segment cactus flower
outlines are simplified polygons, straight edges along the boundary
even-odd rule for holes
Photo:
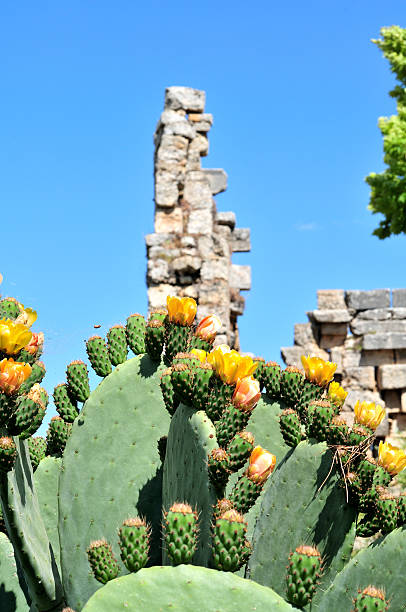
[[[195,336],[207,341],[213,341],[217,333],[220,329],[222,324],[219,318],[215,315],[208,315],[201,320],[198,325],[195,332]]]
[[[374,404],[376,403],[361,402],[358,400],[354,407],[355,418],[355,422],[365,426],[375,431],[384,418],[385,416],[385,409],[379,405]]]
[[[32,355],[34,355],[41,349],[42,349],[44,341],[44,336],[43,332],[37,333],[33,332],[32,337],[30,341],[24,348],[26,351]]]
[[[342,407],[348,394],[348,392],[343,389],[338,382],[334,381],[330,383],[328,390],[328,399],[334,404],[339,407]]]
[[[245,412],[251,412],[259,401],[261,394],[259,382],[251,376],[242,378],[238,381],[232,398],[233,405]]]
[[[249,462],[249,466],[247,471],[247,475],[250,480],[259,484],[264,483],[272,472],[276,463],[276,457],[271,453],[265,450],[260,446],[255,447],[250,456]]]
[[[322,359],[318,357],[310,357],[309,354],[306,358],[303,354],[301,357],[302,364],[305,371],[306,377],[308,380],[322,387],[326,387],[332,379],[337,366],[337,364]]]
[[[190,326],[193,322],[195,318],[197,310],[197,305],[195,299],[186,297],[182,298],[174,296],[167,296],[167,307],[169,320],[173,323],[176,323],[182,326]]]
[[[28,364],[16,362],[11,358],[9,359],[3,359],[0,363],[0,390],[4,392],[6,395],[10,395],[16,392],[22,384],[31,375],[31,366]]]
[[[0,351],[1,351],[9,355],[13,355],[17,353],[31,341],[32,333],[25,325],[17,323],[7,319],[0,319]]]
[[[195,349],[195,348],[190,351],[190,353],[193,355],[198,358],[201,363],[205,363],[206,361],[207,354],[206,351],[199,349]]]
[[[252,375],[258,366],[258,363],[253,361],[252,357],[240,355],[236,350],[230,350],[232,351],[223,353],[219,352],[215,361],[214,367],[221,380],[227,384],[236,384],[238,380]]]
[[[406,453],[402,450],[392,445],[388,442],[383,442],[381,441],[379,445],[378,454],[378,458],[377,463],[393,476],[397,474],[403,470],[406,466]]]
[[[24,325],[29,328],[30,328],[37,319],[37,312],[30,308],[24,308],[24,305],[19,303],[19,305],[21,312],[15,321],[15,323]]]

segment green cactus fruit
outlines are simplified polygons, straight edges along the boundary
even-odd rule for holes
[[[362,494],[362,489],[361,480],[356,472],[348,472],[344,480],[343,481],[343,485],[346,490],[348,501],[351,504],[356,507],[358,507],[360,495]]]
[[[246,538],[247,524],[242,515],[235,510],[228,510],[215,520],[212,553],[212,563],[214,568],[223,571],[237,571],[246,562],[247,554]]]
[[[189,349],[193,349],[193,348],[206,351],[206,352],[210,352],[213,347],[214,337],[212,341],[210,341],[206,340],[194,334],[194,335],[191,336],[189,343]]]
[[[364,513],[374,513],[375,509],[376,502],[380,494],[385,491],[385,487],[380,485],[376,485],[373,483],[371,487],[360,496],[359,501],[359,510]]]
[[[329,401],[323,400],[313,400],[308,404],[306,421],[307,423],[306,428],[308,436],[314,438],[320,442],[326,440],[328,436],[328,432],[330,425],[330,423],[334,415],[334,408]]]
[[[72,423],[78,415],[79,411],[77,407],[77,402],[72,396],[70,389],[66,383],[59,383],[54,389],[53,398],[56,409],[60,417],[66,422]]]
[[[14,320],[18,317],[21,312],[21,310],[18,302],[15,298],[11,297],[7,297],[0,300],[0,319],[7,319]]]
[[[90,566],[95,579],[104,584],[118,576],[119,572],[119,565],[114,555],[111,547],[106,540],[101,539],[91,542],[87,550],[87,553]]]
[[[18,396],[14,395],[9,396],[4,393],[0,391],[0,428],[6,427],[7,424],[15,408],[16,400]]]
[[[110,361],[113,366],[116,366],[126,361],[128,352],[126,336],[126,331],[123,325],[113,325],[109,330],[107,334],[107,348]]]
[[[345,420],[342,416],[338,415],[334,415],[329,424],[326,433],[326,439],[329,445],[344,445],[348,442],[349,428]]]
[[[150,536],[151,529],[144,519],[137,517],[126,519],[119,530],[119,543],[121,554],[121,558],[125,566],[129,572],[136,572],[143,568],[147,564],[149,556]]]
[[[40,436],[35,437],[28,438],[28,445],[31,463],[32,465],[33,471],[35,471],[41,460],[45,458],[47,444],[46,439]]]
[[[216,436],[219,444],[222,448],[226,448],[235,435],[239,432],[245,429],[253,410],[244,410],[230,404],[225,410],[222,416],[215,424],[216,432]]]
[[[312,382],[305,378],[303,384],[301,397],[299,402],[296,407],[300,415],[306,415],[308,404],[313,400],[321,399],[325,391],[324,387]]]
[[[257,482],[249,478],[249,477],[246,471],[239,479],[234,486],[229,496],[229,500],[233,503],[236,510],[245,515],[255,503],[263,488],[264,484],[263,482]]]
[[[372,481],[373,485],[384,486],[388,486],[392,479],[392,475],[388,472],[387,473],[386,469],[379,465],[378,464],[373,474],[373,478]]]
[[[13,468],[16,456],[16,448],[14,443],[11,437],[4,436],[0,438],[0,474],[5,474]]]
[[[86,364],[80,360],[75,360],[68,364],[66,371],[67,382],[72,398],[83,403],[88,399],[90,392],[88,373]]]
[[[193,392],[192,405],[196,410],[205,410],[209,400],[211,380],[214,374],[213,368],[209,363],[205,362],[204,363],[198,362],[194,368]]]
[[[27,429],[26,429],[18,436],[22,439],[30,438],[33,434],[35,434],[41,425],[44,419],[46,414],[46,410],[42,402],[38,402],[38,411],[36,415],[31,422]]]
[[[322,572],[321,567],[322,563],[321,556],[316,547],[310,546],[299,546],[295,551],[290,554],[287,576],[286,580],[287,584],[287,600],[298,608],[302,608],[311,602],[313,596]]]
[[[211,378],[210,391],[207,403],[204,409],[208,417],[214,422],[218,421],[224,414],[228,406],[230,406],[235,388],[235,385],[230,385],[222,381],[215,373]],[[234,432],[239,431],[245,427],[243,426],[238,429]]]
[[[262,376],[266,391],[267,394],[270,399],[279,399],[280,395],[280,387],[281,369],[279,364],[273,361],[269,361],[263,366]]]
[[[12,435],[18,435],[29,429],[41,411],[45,409],[41,401],[39,391],[31,389],[28,395],[19,397],[16,403],[13,413],[8,421],[7,428],[8,432]]]
[[[162,392],[162,396],[167,410],[171,416],[174,414],[179,404],[179,400],[176,395],[173,387],[172,378],[172,368],[168,368],[162,372],[160,380],[160,385]]]
[[[380,528],[383,534],[389,533],[397,527],[398,515],[398,501],[397,503],[398,496],[394,495],[389,489],[384,489],[379,492],[376,502],[376,513],[378,517]]]
[[[110,361],[109,354],[105,341],[102,337],[95,335],[86,340],[86,351],[90,362],[93,369],[98,376],[105,377],[112,372],[112,365]]]
[[[256,364],[257,362],[257,367],[254,373],[253,372],[253,377],[259,382],[260,386],[260,388],[261,392],[265,385],[264,375],[265,361],[263,358],[259,357],[254,357],[253,360]]]
[[[254,438],[253,434],[247,431],[242,431],[237,433],[227,446],[227,452],[229,456],[229,469],[234,473],[244,466],[250,455],[254,447],[255,438]]]
[[[48,406],[49,400],[49,396],[46,390],[37,383],[33,386],[33,389],[38,389],[38,390],[40,394],[41,403],[43,404],[45,408]]]
[[[22,384],[19,388],[18,393],[20,395],[24,395],[28,393],[35,383],[41,383],[46,373],[45,366],[42,361],[36,361],[32,366],[31,374]]]
[[[374,474],[377,469],[377,465],[375,460],[373,458],[365,457],[357,464],[356,471],[360,479],[363,491],[365,491],[371,487],[372,485]]]
[[[42,350],[38,349],[35,353],[31,353],[26,350],[27,349],[22,348],[16,357],[15,356],[15,361],[21,363],[26,363],[31,365],[41,356],[42,352]]]
[[[149,315],[148,322],[150,322],[154,320],[157,320],[163,323],[164,323],[167,317],[167,310],[163,308],[159,308],[151,311]]]
[[[160,362],[165,340],[165,328],[164,323],[158,319],[154,319],[148,322],[146,328],[145,343],[146,351],[154,362]]]
[[[187,325],[182,325],[169,321],[166,326],[165,343],[165,355],[164,359],[166,364],[170,365],[176,353],[185,352],[188,348],[191,335],[191,328]]]
[[[231,472],[230,467],[230,458],[227,452],[221,448],[216,448],[209,453],[208,460],[208,470],[211,481],[217,490],[222,491],[226,485]]]
[[[371,585],[370,585],[362,591],[360,589],[358,595],[353,601],[354,605],[353,612],[384,612],[389,609],[389,602],[385,600],[385,595],[383,591]]]
[[[159,456],[162,464],[164,463],[166,454],[167,440],[167,436],[162,436],[158,441],[157,443]]]
[[[403,526],[406,522],[406,492],[402,492],[399,496],[397,500],[398,506],[398,525],[399,527]]]
[[[145,318],[140,314],[136,313],[131,315],[127,318],[126,327],[126,336],[128,345],[131,349],[135,355],[141,354],[146,352],[145,347],[145,339],[146,323]]]
[[[280,394],[282,399],[288,407],[293,407],[298,404],[301,396],[304,380],[304,375],[301,370],[293,366],[289,366],[281,372],[280,381]]]
[[[196,355],[192,353],[188,352],[180,352],[175,355],[172,361],[172,366],[173,366],[179,363],[183,363],[194,371],[194,370],[196,366],[200,362]]]
[[[72,425],[71,423],[66,423],[61,417],[57,416],[51,419],[47,433],[47,454],[58,457],[62,456],[67,441],[71,433]]]
[[[373,430],[363,425],[358,424],[354,422],[353,428],[349,430],[348,439],[349,445],[357,446],[366,442],[367,440],[370,441],[370,439],[374,434]]]
[[[183,404],[191,405],[193,396],[193,373],[191,368],[184,363],[178,363],[171,367],[172,372],[171,377],[173,388],[176,396]]]
[[[280,425],[280,429],[285,442],[289,446],[294,448],[301,442],[302,438],[302,429],[300,419],[298,414],[294,409],[289,408],[283,410],[279,417]]]
[[[370,537],[374,535],[380,531],[379,519],[374,510],[373,512],[365,514],[359,522],[357,523],[356,532],[357,537]]]
[[[228,499],[224,498],[218,500],[213,509],[213,518],[214,520],[218,518],[223,514],[229,510],[234,510],[234,504]]]
[[[197,547],[197,534],[198,530],[197,523],[197,514],[189,504],[181,503],[175,503],[170,508],[168,512],[164,513],[163,528],[163,534],[167,552],[174,566],[191,563],[192,559]]]

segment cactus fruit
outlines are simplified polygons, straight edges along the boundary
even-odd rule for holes
[[[189,504],[181,503],[175,503],[170,508],[168,512],[164,513],[163,528],[163,532],[167,553],[171,560],[174,566],[191,562],[197,546],[197,514]]]
[[[247,524],[242,514],[232,509],[225,512],[215,520],[212,555],[213,555],[212,563],[215,568],[224,571],[237,571],[243,564],[247,556],[247,549],[245,536],[247,531]]]
[[[211,378],[210,392],[204,409],[209,418],[214,422],[217,422],[222,416],[226,410],[231,404],[232,398],[234,391],[234,386],[224,383],[217,375],[213,375]],[[244,428],[244,426],[236,430],[238,431]]]
[[[322,572],[321,568],[322,564],[321,556],[316,547],[310,546],[298,546],[295,551],[290,554],[287,576],[287,600],[300,609],[311,602],[313,596],[320,576]]]
[[[155,320],[162,322],[166,322],[165,321],[167,317],[167,310],[164,308],[158,308],[151,311],[148,320],[148,322]]]
[[[19,388],[18,393],[19,395],[23,395],[28,393],[34,384],[41,383],[45,375],[46,371],[45,366],[42,361],[36,361],[32,366],[31,374],[22,384]]]
[[[301,397],[299,402],[296,407],[300,414],[306,414],[307,407],[311,401],[321,399],[324,393],[324,387],[312,382],[306,378],[303,384]]]
[[[255,503],[263,488],[263,483],[256,482],[249,478],[246,473],[242,475],[234,486],[229,496],[230,501],[234,504],[235,509],[242,514],[246,514]]]
[[[301,397],[304,380],[304,375],[301,370],[293,366],[288,366],[285,370],[281,371],[280,380],[280,391],[281,397],[288,407],[292,407],[296,405]]]
[[[112,365],[109,357],[109,353],[105,342],[103,338],[95,335],[90,338],[86,341],[86,351],[93,369],[98,376],[105,377],[112,372]]]
[[[15,320],[19,315],[21,311],[18,301],[12,297],[8,297],[0,300],[0,319],[6,319]]]
[[[229,499],[223,498],[224,499],[219,499],[215,505],[213,511],[213,519],[215,519],[219,517],[226,512],[226,511],[235,509],[233,503]]]
[[[255,439],[252,433],[245,431],[241,431],[235,435],[233,439],[229,443],[227,447],[227,451],[229,458],[229,469],[234,473],[244,466],[252,452],[253,451]]]
[[[166,326],[165,343],[165,363],[170,364],[177,353],[184,352],[187,350],[191,334],[191,329],[189,325],[182,325],[169,321]]]
[[[231,472],[230,467],[230,458],[228,453],[223,448],[216,448],[211,451],[208,457],[208,468],[209,476],[216,489],[222,491],[227,483],[229,476]]]
[[[175,394],[180,401],[185,404],[190,405],[193,397],[193,378],[191,368],[184,363],[177,363],[170,369],[172,370],[171,377],[173,387]]]
[[[271,399],[276,399],[280,397],[280,387],[281,369],[279,364],[273,361],[269,361],[263,366],[262,371],[262,377],[268,397]]]
[[[125,520],[120,528],[118,533],[119,537],[119,543],[121,554],[121,558],[125,566],[129,572],[136,572],[143,568],[147,563],[149,555],[150,535],[150,527],[145,520],[138,517],[130,518]]]
[[[326,440],[331,421],[334,415],[334,408],[329,401],[323,400],[313,400],[308,404],[306,419],[307,423],[306,427],[308,436],[314,438],[320,442]]]
[[[101,539],[91,542],[87,550],[88,560],[95,579],[104,584],[118,576],[119,572],[119,565],[114,555],[111,547],[106,540]]]
[[[15,461],[16,455],[16,448],[12,438],[5,436],[0,437],[0,473],[4,474],[10,471],[13,467]]]
[[[206,410],[207,405],[209,398],[211,380],[214,374],[212,365],[206,362],[202,363],[198,362],[194,368],[193,394],[192,403],[193,407],[197,410]]]
[[[377,468],[376,462],[373,458],[365,457],[357,464],[356,471],[360,479],[363,489],[366,490],[372,485],[374,474]]]
[[[375,505],[377,515],[381,531],[385,534],[391,532],[396,528],[398,519],[398,509],[397,496],[392,493],[389,489],[380,490],[380,491],[377,497]]]
[[[224,411],[220,419],[215,423],[216,430],[216,434],[219,445],[223,448],[226,448],[236,434],[241,431],[244,430],[248,423],[252,410],[245,410],[232,405],[229,405]]]
[[[59,415],[64,421],[72,423],[78,415],[79,413],[76,400],[73,398],[69,388],[65,383],[62,383],[57,385],[54,389],[53,397],[55,406],[57,411]]]
[[[38,415],[44,408],[44,407],[38,396],[34,397],[30,397],[30,393],[26,396],[20,396],[17,402],[14,410],[7,424],[8,432],[12,435],[19,435],[29,428]]]
[[[167,410],[171,416],[175,413],[176,409],[179,404],[179,400],[176,395],[174,389],[172,381],[172,368],[166,368],[162,373],[160,380],[160,385],[165,406]]]
[[[294,409],[289,408],[283,410],[279,417],[280,423],[280,428],[285,442],[288,446],[292,447],[296,447],[302,439],[302,431],[300,419],[298,414]]]
[[[380,522],[378,516],[373,512],[364,515],[357,525],[356,531],[356,535],[360,537],[370,537],[376,534],[380,529]]]
[[[336,414],[332,418],[330,422],[326,432],[326,436],[327,442],[331,445],[345,445],[348,441],[349,428],[345,420],[342,416]]]
[[[397,499],[398,511],[398,525],[399,527],[403,526],[406,522],[406,492],[402,492]]]
[[[265,361],[263,358],[259,357],[254,357],[253,360],[256,364],[257,362],[257,367],[254,373],[253,372],[253,377],[259,382],[261,391],[264,388],[265,384],[264,377]]]
[[[113,325],[109,330],[107,334],[107,346],[108,354],[110,361],[113,366],[117,366],[122,363],[126,362],[128,351],[126,337],[126,332],[124,326],[120,325]]]
[[[145,353],[145,337],[146,323],[145,318],[140,314],[136,313],[131,315],[127,318],[126,327],[126,337],[128,345],[131,349],[135,355]]]
[[[35,437],[30,437],[28,440],[28,445],[31,463],[32,465],[33,471],[35,471],[39,464],[41,460],[45,458],[47,446],[46,439],[40,436]]]
[[[77,401],[84,402],[89,398],[90,391],[87,366],[82,360],[75,360],[68,364],[66,371],[67,381],[72,397]]]
[[[51,419],[47,433],[47,454],[55,456],[62,456],[67,440],[71,434],[72,424],[65,422],[61,417],[57,416]]]
[[[383,591],[371,585],[370,585],[362,591],[360,589],[358,595],[354,600],[354,608],[353,612],[384,612],[389,609],[389,603],[385,599],[385,595]]]
[[[152,360],[156,362],[160,362],[165,340],[165,327],[163,321],[158,319],[153,319],[148,322],[146,328],[145,343],[146,351],[150,356]]]
[[[348,440],[349,444],[353,446],[357,446],[366,442],[367,440],[372,439],[374,432],[370,429],[365,426],[354,423],[353,427],[349,431],[348,436]]]

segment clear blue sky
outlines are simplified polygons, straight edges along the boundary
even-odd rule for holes
[[[1,111],[0,182],[3,295],[12,295],[39,312],[33,331],[45,331],[47,375],[43,384],[51,394],[55,384],[63,381],[67,362],[85,356],[84,340],[94,333],[93,325],[100,322],[102,334],[133,312],[146,312],[144,235],[153,231],[153,131],[162,108],[165,86],[184,85],[207,90],[207,111],[214,114],[209,156],[202,161],[206,167],[224,167],[229,176],[229,190],[216,198],[219,210],[235,210],[239,226],[252,228],[252,253],[235,256],[234,262],[252,265],[253,283],[240,324],[242,349],[279,361],[279,347],[293,343],[293,324],[306,321],[305,311],[315,308],[317,288],[365,289],[406,287],[406,236],[381,241],[370,235],[379,220],[366,211],[370,191],[363,178],[370,172],[383,170],[381,135],[377,127],[377,117],[396,111],[388,92],[395,82],[387,62],[370,39],[378,37],[380,27],[396,24],[406,28],[405,0],[364,0],[268,2],[170,2],[104,1],[14,2],[3,0],[0,7]]]

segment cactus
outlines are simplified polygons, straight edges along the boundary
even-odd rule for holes
[[[0,566],[0,610],[7,612],[27,612],[29,608],[27,602],[26,595],[23,590],[18,577],[16,562],[12,545],[8,538],[4,533],[0,533],[0,557],[1,561]]]
[[[169,510],[164,516],[164,537],[166,544],[166,550],[173,564],[176,565],[191,563],[194,554],[197,546],[197,513],[193,510],[189,504],[177,503],[171,506]]]
[[[144,519],[136,518],[125,519],[119,531],[119,542],[121,554],[121,559],[129,572],[135,572],[143,568],[147,564],[149,556],[150,536],[150,527]]]
[[[302,608],[311,602],[313,596],[322,572],[322,563],[321,556],[317,548],[310,546],[298,546],[289,556],[289,561],[287,575],[286,579],[287,583],[287,600],[296,606],[295,607]]]

